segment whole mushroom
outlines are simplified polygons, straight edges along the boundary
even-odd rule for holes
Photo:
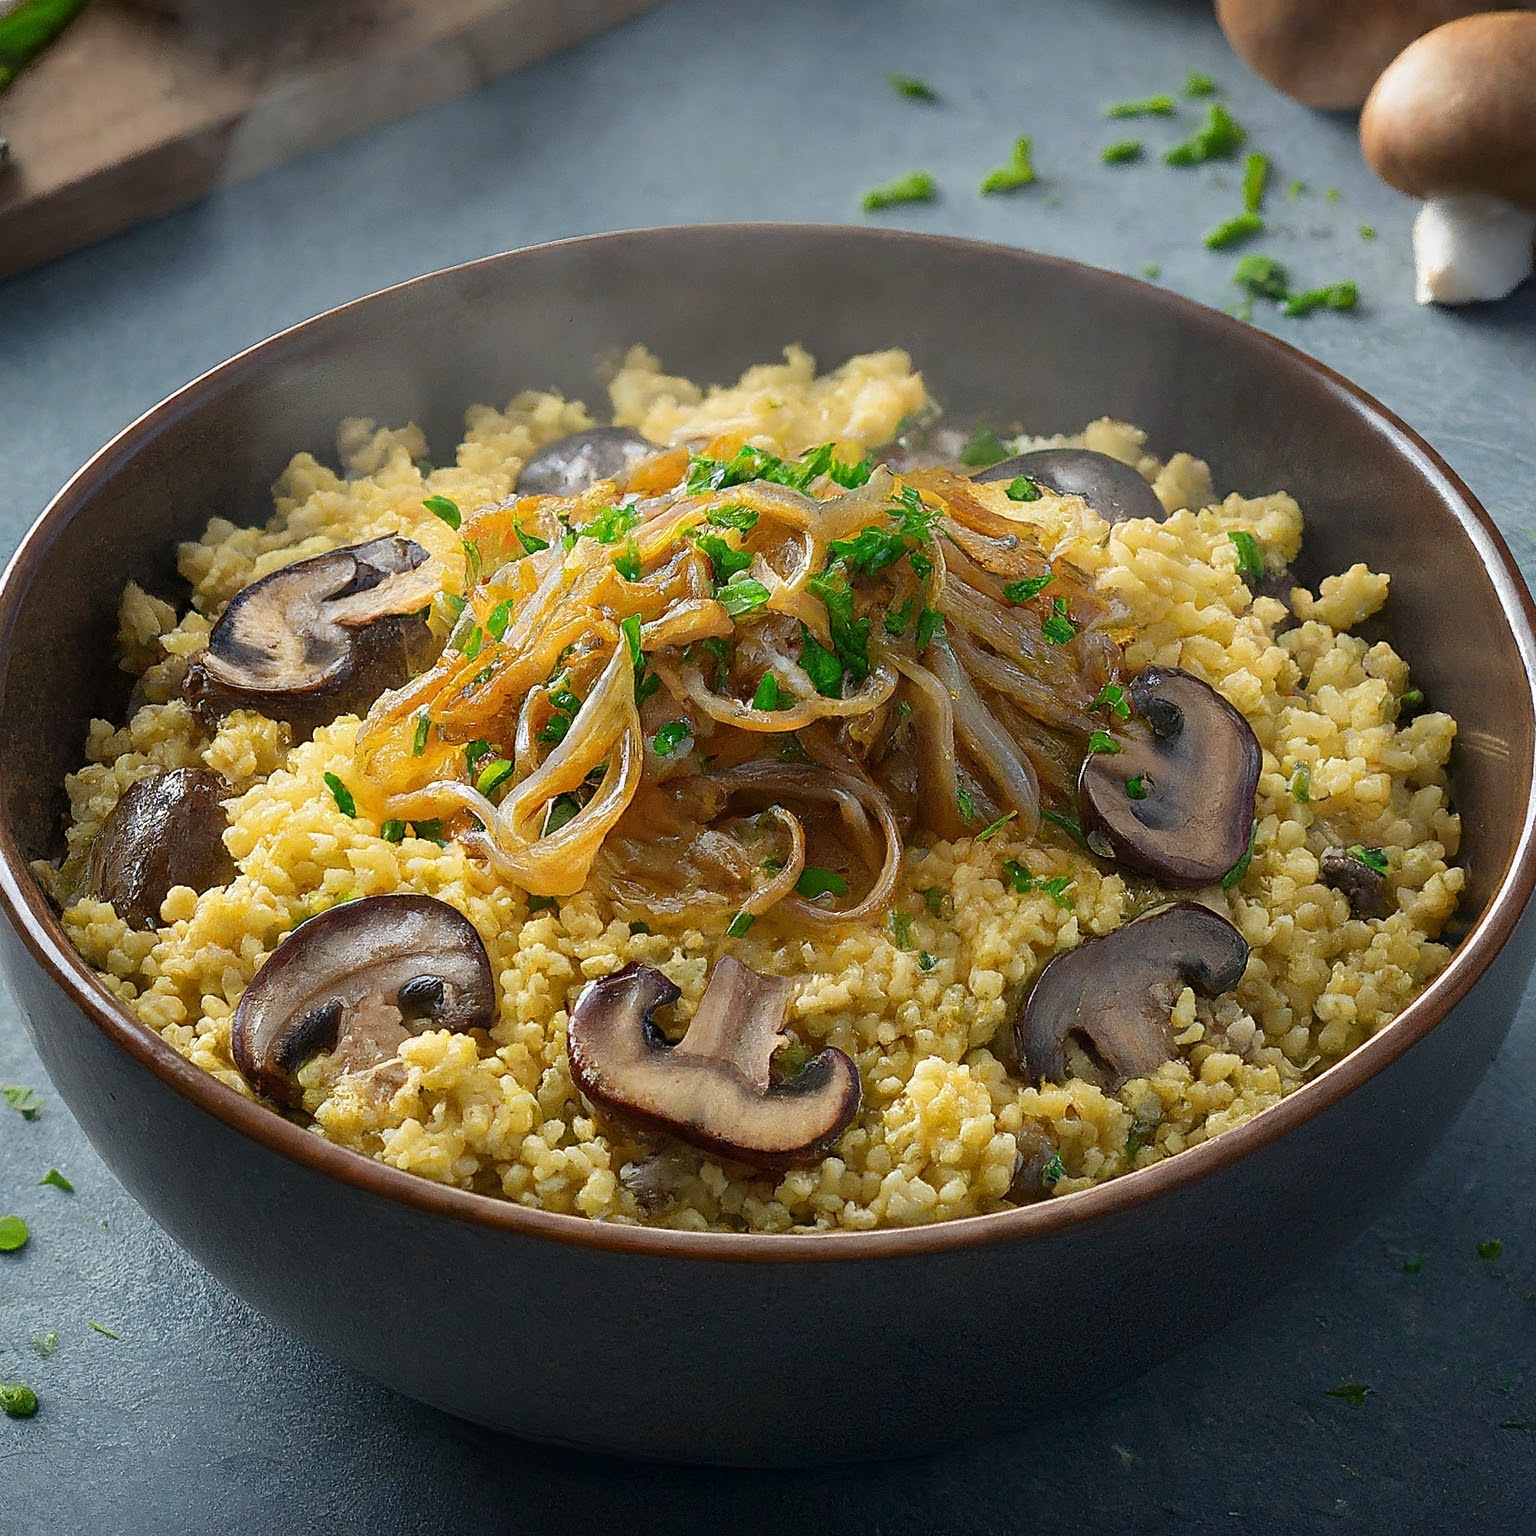
[[[1316,108],[1343,110],[1358,108],[1383,70],[1411,41],[1447,22],[1486,9],[1478,0],[1215,0],[1218,20],[1236,54],[1256,73],[1290,97]]]
[[[830,1046],[814,1056],[794,1080],[773,1082],[769,1061],[781,1043],[792,987],[788,979],[759,975],[727,955],[717,962],[700,1005],[682,1040],[670,1046],[651,1023],[655,1010],[678,999],[679,989],[659,970],[635,963],[588,985],[578,1000],[569,1023],[567,1049],[572,1078],[588,1100],[640,1129],[665,1131],[706,1151],[762,1168],[781,1169],[818,1159],[838,1140],[858,1110],[862,1092],[857,1068],[846,1054]]]
[[[255,1088],[277,1102],[290,1106],[299,1100],[296,1073],[306,1060],[321,1052],[336,1052],[345,1071],[361,1072],[393,1058],[407,1038],[426,1029],[466,1030],[489,1027],[495,1012],[495,987],[485,946],[469,920],[446,902],[416,894],[389,894],[335,905],[292,930],[260,967],[237,1005],[231,1029],[231,1052],[238,1069]]]
[[[419,615],[441,588],[442,574],[421,545],[403,537],[390,536],[343,548],[285,566],[237,592],[211,630],[207,647],[189,666],[185,686],[189,699],[206,715],[241,707],[252,708],[304,731],[347,711],[366,709],[380,693],[407,680],[413,650],[426,646],[430,633]]]
[[[1458,304],[1505,297],[1532,273],[1536,242],[1536,12],[1506,10],[1469,16],[1435,29],[1408,46],[1376,82],[1360,120],[1361,143],[1367,163],[1383,181],[1426,202],[1416,218],[1413,238],[1419,303]]]

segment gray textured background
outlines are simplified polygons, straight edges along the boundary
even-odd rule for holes
[[[614,34],[465,100],[373,133],[0,287],[0,538],[8,550],[63,478],[138,412],[234,350],[340,300],[444,264],[572,233],[690,219],[854,219],[865,187],[922,166],[942,184],[938,202],[881,216],[891,222],[1027,245],[1128,271],[1159,261],[1163,282],[1208,304],[1230,305],[1232,258],[1202,250],[1199,234],[1238,208],[1237,168],[1101,167],[1098,148],[1125,135],[1163,146],[1194,123],[1105,124],[1103,103],[1178,86],[1192,67],[1215,75],[1276,171],[1268,249],[1306,285],[1355,276],[1363,292],[1359,314],[1264,322],[1361,383],[1430,437],[1490,507],[1530,573],[1536,566],[1536,288],[1477,312],[1420,311],[1411,302],[1406,243],[1412,209],[1360,166],[1351,121],[1306,113],[1244,74],[1198,0],[781,0],[775,5],[675,0]],[[1236,1298],[1192,1257],[1191,1280],[1212,1294],[1211,1341],[1088,1411],[999,1427],[999,1440],[927,1460],[795,1476],[627,1466],[507,1442],[405,1401],[297,1346],[213,1283],[129,1202],[49,1090],[9,1002],[0,1011],[0,1081],[32,1083],[48,1101],[35,1124],[0,1106],[0,1206],[30,1221],[31,1245],[0,1260],[0,1379],[30,1379],[44,1404],[32,1421],[0,1420],[0,1530],[7,1532],[661,1530],[984,1532],[1045,1528],[1142,1531],[1536,1529],[1535,1028],[1527,1006],[1493,1073],[1439,1151],[1377,1221],[1318,1274],[1274,1297]],[[974,187],[1021,132],[1034,134],[1042,185],[1011,197],[980,199]],[[900,101],[884,83],[893,68],[924,75],[944,94],[938,107]],[[965,1298],[914,1300],[935,1328]],[[1073,1299],[1023,1298],[1073,1327]],[[1360,1407],[1325,1394],[1347,1379],[1371,1388]],[[74,1197],[36,1184],[49,1165],[74,1179]],[[53,1328],[59,1351],[40,1360],[28,1339]],[[1311,190],[1293,205],[1282,191],[1296,177]],[[1491,1237],[1505,1245],[1497,1262],[1477,1255]]]

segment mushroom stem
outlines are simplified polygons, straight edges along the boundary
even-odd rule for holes
[[[1414,223],[1413,240],[1417,272],[1416,299],[1421,304],[1458,304],[1501,299],[1509,294],[1531,274],[1536,257],[1536,214],[1481,193],[1438,196],[1425,202]]]

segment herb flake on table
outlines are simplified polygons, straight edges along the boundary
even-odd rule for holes
[[[1247,212],[1257,214],[1261,208],[1269,170],[1269,159],[1261,153],[1253,152],[1246,157],[1243,183],[1244,207]]]
[[[7,1084],[0,1086],[0,1096],[27,1121],[35,1121],[39,1116],[43,1103],[42,1099],[31,1088],[19,1085]]]
[[[1350,279],[1326,286],[1288,295],[1283,306],[1283,313],[1289,317],[1306,316],[1319,307],[1338,311],[1353,311],[1358,303],[1358,286]]]
[[[28,1384],[20,1382],[0,1382],[0,1408],[9,1418],[29,1418],[37,1412],[38,1400],[36,1393]]]
[[[1032,140],[1026,136],[1016,140],[1008,163],[989,172],[980,185],[982,195],[990,195],[1012,191],[1031,185],[1038,179],[1032,159]]]
[[[1246,142],[1247,134],[1222,104],[1214,103],[1208,109],[1206,120],[1192,137],[1164,153],[1165,164],[1177,167],[1191,167],[1211,160],[1230,158]]]
[[[33,1337],[31,1341],[36,1352],[43,1358],[48,1358],[56,1352],[59,1344],[59,1336],[57,1331],[51,1329],[42,1334]]]
[[[1368,1386],[1350,1380],[1342,1383],[1325,1391],[1324,1395],[1344,1401],[1355,1407],[1361,1406],[1372,1389]]]
[[[1101,161],[1108,166],[1128,163],[1141,159],[1143,152],[1143,142],[1137,139],[1117,140],[1105,146],[1101,152]]]
[[[115,1331],[106,1326],[94,1321],[87,1320],[88,1325],[91,1329],[104,1336],[112,1340],[116,1340],[120,1337]]]
[[[862,209],[867,212],[879,211],[906,204],[931,202],[936,198],[937,188],[934,179],[928,172],[917,171],[865,192],[861,202]]]
[[[1187,77],[1184,88],[1184,95],[1191,97],[1203,97],[1215,94],[1218,88],[1213,78],[1204,73],[1192,71]]]
[[[1493,1262],[1501,1256],[1503,1251],[1503,1244],[1501,1240],[1492,1239],[1477,1243],[1477,1252],[1480,1258],[1488,1262]]]
[[[888,83],[897,94],[907,99],[931,103],[940,100],[937,91],[926,82],[915,76],[898,72],[893,72],[887,75]]]
[[[1207,232],[1203,238],[1203,243],[1207,249],[1220,250],[1225,249],[1264,232],[1266,227],[1262,216],[1255,212],[1246,211],[1228,219]]]
[[[1150,116],[1174,116],[1177,104],[1173,94],[1161,93],[1139,100],[1131,100],[1112,104],[1104,108],[1103,114],[1106,119],[1114,120]]]
[[[60,1171],[51,1166],[39,1182],[40,1186],[50,1186],[68,1194],[74,1194],[74,1186]]]
[[[0,1252],[16,1252],[28,1243],[30,1235],[27,1225],[23,1219],[15,1215],[0,1216]]]

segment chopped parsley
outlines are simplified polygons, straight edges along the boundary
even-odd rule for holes
[[[695,537],[695,545],[710,561],[714,579],[718,585],[725,585],[735,576],[750,568],[753,558],[749,551],[736,548],[721,536],[713,534],[701,534]]]
[[[433,818],[410,823],[412,835],[419,839],[432,842],[441,847],[446,846],[446,838],[441,818]]]
[[[87,1319],[88,1326],[95,1331],[104,1336],[114,1340],[118,1340],[119,1336],[116,1332],[106,1326]]]
[[[1088,750],[1090,755],[1095,754],[1117,755],[1121,753],[1123,749],[1108,732],[1096,729],[1090,735]]]
[[[384,821],[380,827],[380,837],[387,842],[398,843],[402,842],[405,835],[406,824],[403,820],[390,818]]]
[[[1294,800],[1299,804],[1306,804],[1310,801],[1311,787],[1310,770],[1309,765],[1303,762],[1295,765],[1289,779],[1288,788]]]
[[[813,900],[823,895],[844,896],[848,891],[848,882],[843,876],[832,870],[807,865],[796,882],[796,893],[804,899]]]
[[[711,509],[706,515],[706,521],[713,526],[731,529],[741,532],[748,532],[755,528],[759,520],[759,515],[756,511],[738,504],[731,504]]]
[[[1149,792],[1145,774],[1139,774],[1125,781],[1125,791],[1128,798],[1138,801],[1147,799]]]
[[[423,500],[422,506],[433,515],[441,520],[452,530],[457,531],[461,526],[462,519],[460,509],[452,499],[441,495],[433,495]]]
[[[931,103],[939,100],[938,93],[929,84],[917,77],[893,71],[887,77],[888,83],[897,94],[907,99]]]
[[[59,1342],[59,1336],[56,1330],[50,1330],[41,1335],[33,1337],[32,1342],[34,1347],[40,1356],[47,1358],[56,1352]]]
[[[552,896],[530,894],[527,899],[527,909],[530,915],[547,911],[558,909],[558,899]]]
[[[716,661],[716,673],[714,684],[716,691],[722,690],[727,682],[731,665],[731,651],[729,643],[721,637],[709,637],[698,643],[701,649]]]
[[[1040,1178],[1043,1185],[1053,1185],[1066,1176],[1063,1162],[1059,1152],[1052,1156],[1041,1172]]]
[[[768,671],[762,677],[754,693],[751,703],[753,709],[760,711],[773,711],[779,709],[779,687],[776,675]]]
[[[1009,451],[994,428],[984,425],[974,428],[959,454],[960,462],[969,467],[985,467],[999,462],[1009,456]]]
[[[894,909],[890,914],[889,925],[893,939],[897,947],[903,950],[911,950],[910,932],[913,919],[910,914]]]
[[[31,1088],[12,1084],[0,1086],[0,1096],[27,1121],[35,1121],[39,1116],[43,1101]]]
[[[1263,579],[1265,572],[1264,560],[1258,542],[1251,533],[1240,530],[1228,532],[1227,536],[1237,552],[1237,571],[1249,585]]]
[[[845,570],[837,562],[807,580],[805,589],[823,602],[827,610],[832,648],[840,668],[857,682],[863,682],[872,671],[867,648],[873,621],[868,616],[857,617],[854,612],[854,595]]]
[[[1049,642],[1055,644],[1068,644],[1078,635],[1078,629],[1069,616],[1067,601],[1061,597],[1052,600],[1052,613],[1042,622],[1041,634]]]
[[[575,794],[565,793],[555,797],[547,811],[541,836],[550,836],[575,819],[582,811],[582,804]]]
[[[43,1177],[39,1182],[40,1186],[48,1186],[56,1188],[67,1194],[74,1194],[74,1187],[72,1182],[57,1169],[50,1167]]]
[[[30,1236],[27,1225],[23,1219],[15,1215],[0,1216],[0,1252],[14,1252],[25,1246]]]
[[[637,582],[642,575],[643,563],[636,540],[631,536],[626,539],[624,548],[619,555],[615,556],[614,563],[615,568],[626,581]]]
[[[334,773],[326,772],[323,777],[330,791],[338,811],[346,817],[356,817],[356,805],[354,797],[344,782]]]
[[[1251,254],[1241,258],[1234,271],[1233,281],[1253,299],[1264,298],[1284,301],[1288,292],[1286,268],[1278,260],[1262,254]]]
[[[1024,578],[1007,583],[1004,587],[1004,596],[1010,603],[1019,604],[1030,600],[1037,596],[1056,579],[1054,572],[1041,576]]]
[[[1492,1239],[1477,1243],[1477,1252],[1480,1258],[1489,1262],[1495,1261],[1502,1255],[1503,1249],[1502,1240]]]
[[[514,533],[525,554],[530,555],[550,548],[549,541],[527,531],[519,524],[514,524]]]
[[[1092,709],[1107,708],[1112,716],[1121,719],[1129,719],[1131,712],[1130,705],[1126,698],[1125,691],[1121,685],[1110,683],[1103,686],[1090,707]]]
[[[1369,224],[1360,224],[1358,233],[1361,239],[1368,241],[1373,240],[1377,238],[1377,232],[1375,227]]]
[[[637,526],[642,515],[636,506],[617,504],[600,510],[593,519],[579,530],[579,537],[591,538],[605,545],[611,545],[619,542]]]
[[[767,587],[757,580],[738,575],[718,590],[716,596],[732,618],[737,618],[767,603],[771,595]]]
[[[980,185],[982,195],[988,195],[1016,190],[1032,184],[1037,180],[1037,174],[1032,161],[1030,137],[1021,137],[1016,140],[1008,163],[989,172]]]
[[[970,792],[962,788],[958,790],[956,795],[957,807],[963,819],[967,821],[974,821],[976,814],[976,809],[974,797]]]
[[[1251,823],[1249,840],[1242,856],[1222,878],[1220,883],[1223,890],[1230,889],[1242,879],[1249,869],[1254,852],[1257,827],[1257,819]]]
[[[1103,114],[1106,119],[1122,119],[1149,116],[1173,116],[1176,110],[1176,99],[1170,94],[1162,93],[1140,100],[1120,102],[1106,107]]]
[[[510,622],[513,611],[513,599],[504,599],[493,608],[487,617],[485,628],[492,638],[499,641],[503,638]]]
[[[1421,1272],[1425,1259],[1421,1255],[1403,1261],[1401,1267],[1402,1272],[1408,1274],[1417,1274]]]
[[[689,494],[696,495],[762,480],[803,490],[824,474],[846,488],[856,488],[868,482],[873,466],[869,458],[854,463],[839,460],[834,456],[833,444],[828,443],[809,450],[796,460],[786,460],[760,448],[745,444],[729,460],[718,460],[696,455],[690,459],[685,488]],[[741,528],[738,523],[727,520],[716,525]],[[718,513],[745,511],[740,508],[721,508]]]
[[[26,1418],[36,1413],[38,1406],[38,1399],[36,1393],[28,1384],[20,1382],[0,1382],[0,1409],[10,1418]]]
[[[1371,1390],[1368,1386],[1351,1381],[1347,1381],[1327,1390],[1324,1395],[1345,1401],[1356,1407],[1362,1405],[1367,1395]]]
[[[1401,707],[1411,710],[1420,707],[1424,702],[1424,694],[1419,688],[1410,688],[1402,693],[1400,700]]]
[[[479,793],[489,796],[506,783],[513,771],[513,763],[505,758],[494,758],[481,769],[475,781],[475,787]]]
[[[1016,818],[1018,812],[1012,811],[998,818],[977,834],[975,838],[975,842],[986,842],[992,838],[1010,822]]]
[[[1246,157],[1243,184],[1244,207],[1248,213],[1257,214],[1261,207],[1269,171],[1269,161],[1265,155],[1254,152]]]
[[[537,739],[544,745],[555,745],[563,740],[582,705],[581,699],[570,690],[562,675],[549,687],[548,698],[552,712],[549,718],[537,734]]]
[[[1080,847],[1087,848],[1087,842],[1080,822],[1070,814],[1043,807],[1041,814],[1043,820],[1063,832]]]
[[[1022,895],[1038,892],[1046,895],[1058,906],[1065,910],[1070,910],[1076,905],[1071,894],[1074,883],[1069,876],[1064,875],[1047,878],[1034,875],[1026,866],[1016,860],[1007,860],[1002,867],[1013,893]]]
[[[819,693],[827,697],[840,697],[842,692],[843,668],[836,655],[818,642],[808,629],[802,623],[802,644],[799,662]]]
[[[1110,165],[1123,164],[1139,160],[1143,153],[1143,145],[1141,140],[1133,139],[1115,141],[1105,146],[1101,153],[1101,159],[1104,164]]]
[[[861,208],[867,212],[878,211],[905,204],[931,202],[936,196],[936,183],[930,173],[917,171],[865,192],[861,200]]]
[[[1038,483],[1028,475],[1018,475],[1007,485],[1006,492],[1008,499],[1017,503],[1031,502],[1040,499],[1040,489]]]
[[[1352,311],[1358,302],[1358,287],[1352,280],[1345,280],[1334,284],[1289,295],[1284,302],[1283,312],[1287,317],[1304,316],[1319,308],[1325,308],[1340,311]]]
[[[1210,160],[1228,158],[1238,150],[1246,140],[1247,133],[1232,117],[1225,107],[1214,102],[1208,109],[1206,120],[1191,138],[1168,150],[1163,157],[1166,164],[1179,167],[1190,167]]]
[[[926,951],[920,951],[918,958],[919,969],[925,974],[929,974],[936,968],[938,961],[933,955]]]
[[[1202,241],[1206,248],[1216,250],[1226,249],[1246,239],[1264,232],[1265,226],[1264,220],[1257,212],[1245,211],[1223,222],[1206,233]]]
[[[1191,97],[1202,97],[1214,94],[1218,88],[1216,82],[1209,76],[1203,73],[1193,71],[1188,75],[1184,88],[1184,95]]]
[[[424,712],[417,716],[412,743],[412,755],[418,757],[423,756],[427,744],[431,721],[429,715]]]
[[[1149,280],[1155,280],[1160,277],[1162,269],[1160,263],[1156,261],[1148,261],[1139,268],[1140,274]]]
[[[468,660],[476,659],[483,647],[485,636],[482,627],[477,623],[472,623],[468,629],[454,644],[453,648]]]
[[[490,743],[484,739],[478,739],[469,743],[465,748],[466,767],[472,775],[480,759],[490,754],[492,750]]]
[[[479,581],[481,573],[481,558],[478,543],[465,539],[461,539],[461,545],[465,556],[466,568],[470,585]]]
[[[1380,874],[1388,874],[1390,866],[1389,859],[1381,848],[1357,844],[1348,846],[1347,855],[1361,864]]]
[[[911,622],[913,609],[916,602],[916,598],[910,597],[901,604],[887,609],[883,621],[884,632],[893,637],[899,637],[905,633]]]
[[[693,728],[690,722],[683,720],[673,720],[663,725],[655,734],[652,741],[653,749],[658,756],[667,757],[674,755],[680,746],[691,737]]]
[[[944,888],[936,886],[924,889],[921,894],[928,911],[935,917],[944,917],[950,902],[950,895]]]
[[[753,915],[744,911],[738,911],[732,918],[726,929],[726,936],[734,938],[743,937],[750,929],[755,919]]]
[[[938,610],[926,607],[919,613],[915,639],[915,646],[918,654],[923,655],[934,640],[945,638],[945,623],[942,613]]]
[[[1306,184],[1301,180],[1293,180],[1288,186],[1286,194],[1289,201],[1297,203],[1306,190]]]

